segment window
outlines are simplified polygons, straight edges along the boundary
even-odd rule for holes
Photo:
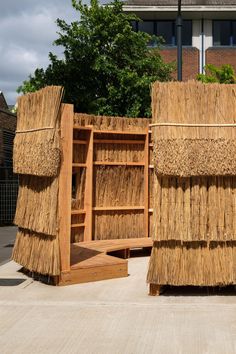
[[[232,46],[236,45],[236,21],[226,20],[214,20],[213,23],[213,45],[216,46]]]
[[[133,29],[145,32],[151,35],[155,35],[164,39],[164,45],[169,46],[174,46],[177,44],[176,31],[176,22],[173,20],[163,20],[157,21],[149,20],[145,20],[141,22],[137,22],[136,25],[132,22]],[[190,20],[184,20],[183,23],[182,31],[182,35],[183,45],[187,46],[191,46],[192,44],[192,21]]]

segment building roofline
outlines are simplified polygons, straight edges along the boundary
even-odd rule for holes
[[[229,12],[236,11],[236,5],[224,5],[220,6],[200,5],[183,5],[181,9],[183,13],[184,12]],[[154,11],[157,12],[176,12],[177,10],[177,6],[169,5],[158,5],[160,6],[154,5],[127,5],[123,4],[123,10],[129,12],[135,11],[136,12],[148,11],[150,12]]]

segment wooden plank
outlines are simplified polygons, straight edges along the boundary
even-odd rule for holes
[[[72,163],[72,167],[77,167],[86,168],[87,167],[86,163]]]
[[[71,211],[71,215],[77,215],[84,214],[87,212],[83,209],[79,209],[81,210],[73,210]]]
[[[149,236],[149,136],[148,127],[146,130],[146,136],[144,150],[144,160],[145,164],[144,171],[144,208],[145,206],[144,213],[144,236],[147,237]]]
[[[121,263],[112,265],[100,266],[86,268],[82,269],[74,269],[67,273],[62,273],[58,285],[62,286],[67,285],[83,283],[98,281],[123,277],[128,277],[128,264],[127,260],[122,260],[126,263]]]
[[[143,140],[127,140],[111,139],[94,139],[94,143],[103,143],[120,144],[143,144],[146,142]]]
[[[113,166],[143,166],[146,164],[143,162],[117,162],[101,161],[96,161],[92,164],[96,165]]]
[[[116,251],[124,249],[130,249],[139,248],[152,247],[153,242],[151,238],[143,237],[145,238],[139,238],[121,239],[99,240],[87,242],[74,243],[71,247],[76,251],[76,247],[84,248],[97,251],[106,253],[109,252]]]
[[[73,124],[73,129],[80,130],[91,131],[93,129],[92,126],[80,126],[75,124],[74,126]]]
[[[93,207],[92,209],[95,211],[114,211],[118,210],[116,211],[122,210],[120,211],[125,210],[143,210],[144,208],[144,206],[109,206],[107,207]]]
[[[77,224],[71,224],[71,228],[73,228],[84,227],[85,225],[85,223],[79,223]]]
[[[61,110],[61,135],[62,157],[61,167],[60,171],[59,180],[59,199],[58,203],[59,223],[59,242],[61,265],[61,271],[70,271],[70,253],[71,211],[72,182],[72,151],[73,129],[73,105],[63,104]]]
[[[146,132],[142,131],[143,132],[139,131],[130,131],[114,130],[94,130],[94,134],[114,134],[131,135],[146,135]]]
[[[87,141],[83,140],[73,140],[73,144],[84,145],[88,144],[87,143]]]
[[[93,202],[92,198],[93,194],[93,143],[94,145],[93,138],[93,130],[91,130],[89,134],[88,140],[87,157],[86,163],[87,165],[86,175],[85,188],[84,207],[86,211],[85,221],[84,240],[85,241],[93,240],[92,239],[92,206]]]

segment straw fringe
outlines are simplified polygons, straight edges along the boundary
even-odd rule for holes
[[[185,83],[160,83],[158,82],[153,85],[152,96],[153,124],[159,124],[152,128],[154,144],[154,163],[157,167],[157,174],[162,175],[184,176],[182,177],[205,175],[236,175],[236,162],[234,158],[236,151],[236,107],[235,103],[236,95],[236,85],[224,85],[216,84],[206,85],[194,81],[190,81]]]
[[[58,230],[58,178],[44,177],[25,175],[21,175],[19,178],[19,189],[16,212],[14,222],[16,224],[20,227],[39,233],[43,233],[52,237],[56,235]]]
[[[13,160],[14,172],[20,174],[27,174],[39,176],[57,176],[60,165],[60,142],[59,125],[60,113],[59,115],[60,105],[63,94],[63,89],[59,86],[50,86],[36,92],[20,97],[18,101],[18,106],[17,129],[14,141]]]
[[[172,176],[188,177],[193,176],[236,175],[236,140],[227,139],[158,139],[156,138],[154,146],[154,152],[153,156],[156,170],[156,174],[164,176]]]
[[[49,237],[45,235],[35,233],[31,231],[27,230],[19,229],[17,234],[12,256],[13,260],[18,263],[32,272],[36,272],[41,274],[48,275],[56,276],[60,274],[60,263],[59,246],[58,237]]]
[[[215,286],[222,285],[236,284],[236,242],[212,242],[208,244],[205,242],[190,242],[181,244],[179,241],[170,241],[166,242],[155,242],[152,250],[147,277],[147,282],[162,285],[179,285]]]
[[[156,177],[156,182],[154,192],[154,238],[156,241],[169,240],[194,241],[227,241],[236,240],[236,177],[193,177],[189,178],[167,177]]]

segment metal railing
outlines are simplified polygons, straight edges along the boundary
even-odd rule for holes
[[[16,207],[18,191],[18,182],[17,180],[13,181],[9,180],[5,181],[0,181],[0,225],[8,225],[13,223]]]

